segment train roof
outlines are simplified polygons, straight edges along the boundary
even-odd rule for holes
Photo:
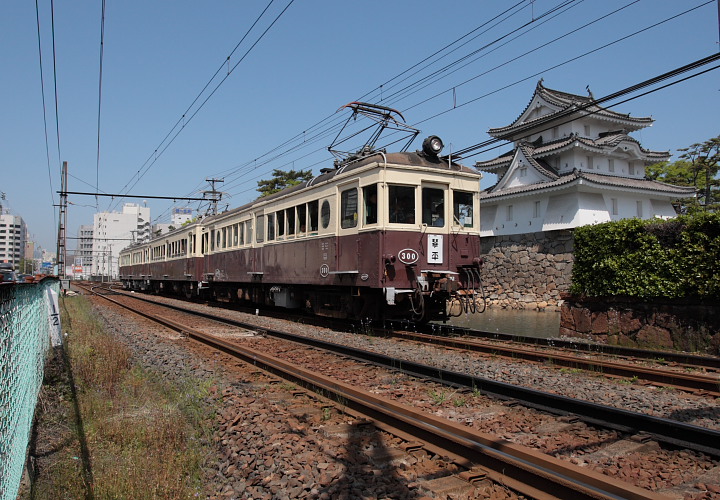
[[[185,231],[198,224],[207,225],[244,211],[260,203],[270,202],[296,192],[331,180],[336,176],[361,169],[376,162],[381,165],[415,167],[434,169],[441,171],[452,171],[476,176],[480,178],[482,174],[475,169],[460,164],[451,160],[447,157],[443,157],[426,154],[422,151],[385,153],[376,151],[364,156],[359,156],[345,161],[333,168],[322,169],[321,174],[308,181],[284,189],[274,194],[259,198],[235,208],[216,215],[207,216],[192,223],[144,243],[153,243],[181,231]],[[123,250],[130,250],[141,245],[140,244],[133,244]]]

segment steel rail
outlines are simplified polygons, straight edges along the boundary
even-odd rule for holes
[[[720,457],[720,431],[622,409],[485,378],[451,371],[360,349],[271,329],[262,328],[252,324],[198,311],[188,310],[176,305],[162,303],[146,298],[133,295],[121,294],[128,297],[199,316],[227,324],[257,331],[276,337],[315,347],[405,373],[409,375],[430,379],[441,384],[477,390],[488,396],[504,400],[514,400],[526,406],[561,416],[574,416],[583,421],[594,426],[613,429],[627,434],[649,434],[653,439],[672,446],[686,448]]]
[[[441,337],[419,333],[393,331],[388,333],[389,336],[413,341],[465,350],[501,355],[513,358],[539,362],[550,360],[553,364],[596,372],[601,374],[640,379],[668,386],[705,393],[715,397],[720,397],[720,375],[704,375],[661,370],[613,361],[593,360],[580,358],[566,354],[546,352],[541,352],[526,348],[494,344],[475,340]]]
[[[553,338],[541,338],[472,329],[450,325],[430,324],[432,325],[416,325],[416,330],[422,333],[437,335],[463,336],[476,337],[558,348],[564,348],[576,351],[581,351],[633,358],[657,360],[662,359],[666,362],[686,365],[696,367],[702,367],[720,370],[720,357],[695,354],[672,351],[663,351],[637,348]],[[405,322],[390,322],[390,325],[405,329],[409,325]]]
[[[408,432],[420,440],[464,457],[476,466],[482,467],[487,477],[522,494],[536,499],[601,500],[608,499],[659,500],[671,498],[623,482],[528,448],[474,430],[460,424],[424,413],[412,407],[376,395],[340,381],[305,369],[260,351],[229,342],[166,318],[138,311],[105,295],[99,295],[107,300],[197,340],[301,385],[356,411]]]

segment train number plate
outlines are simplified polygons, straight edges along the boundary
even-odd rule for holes
[[[398,260],[404,264],[408,265],[413,264],[419,260],[419,253],[415,250],[406,248],[398,252]]]

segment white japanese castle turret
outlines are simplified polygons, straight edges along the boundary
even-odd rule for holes
[[[670,159],[670,152],[645,150],[629,133],[648,127],[655,121],[649,117],[633,117],[596,105],[588,87],[588,96],[576,95],[546,88],[540,79],[529,103],[516,120],[508,126],[489,129],[490,136],[513,142],[513,149],[492,160],[476,162],[477,169],[497,175],[497,183],[481,193],[481,236],[492,236],[518,234],[574,228],[583,225],[634,217],[646,219],[656,217],[668,218],[676,215],[672,201],[693,196],[693,188],[674,186],[645,178],[645,166]]]

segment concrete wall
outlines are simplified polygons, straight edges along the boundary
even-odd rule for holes
[[[567,293],[570,287],[573,256],[573,237],[571,231],[563,230],[514,235],[485,237],[481,238],[481,250],[485,263],[482,273],[487,297],[490,307],[501,307],[511,309],[547,310],[552,311],[558,310],[563,302],[562,293]]]

